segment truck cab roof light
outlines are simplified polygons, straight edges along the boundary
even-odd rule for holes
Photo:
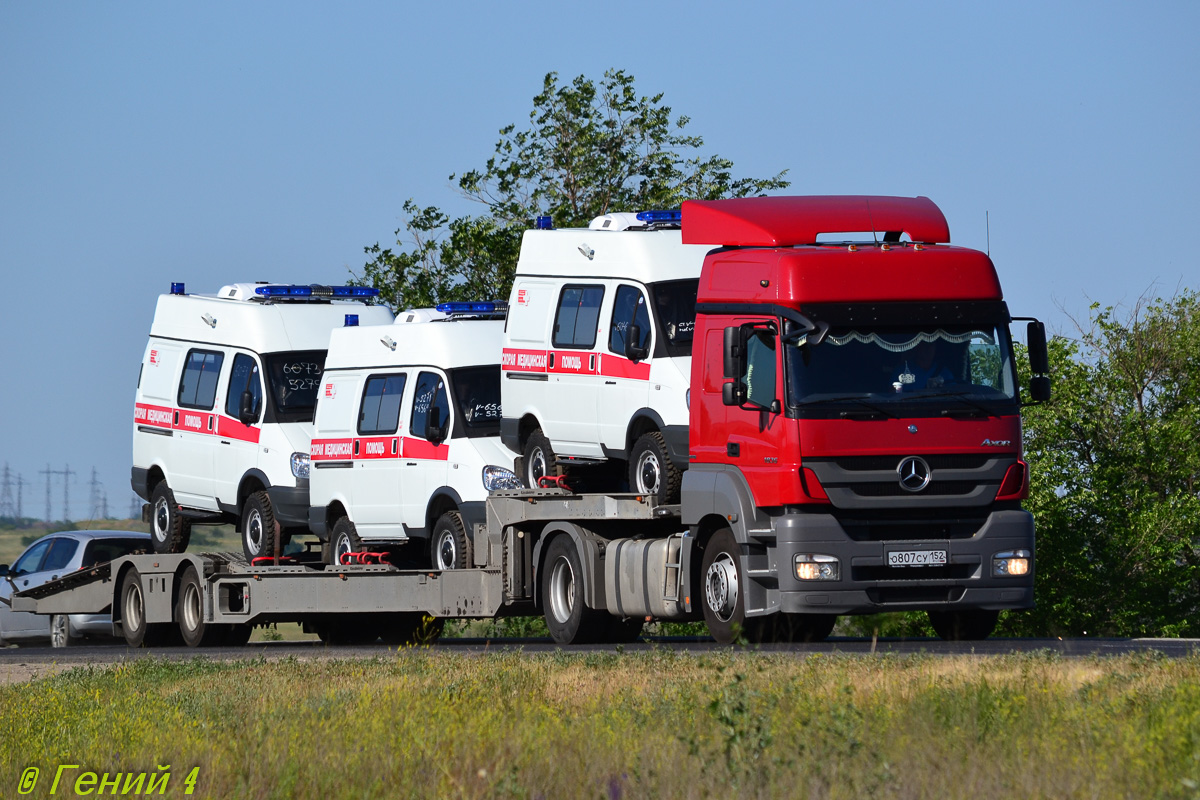
[[[372,287],[348,286],[327,286],[315,285],[264,285],[255,287],[255,293],[261,296],[269,298],[304,297],[329,297],[343,299],[373,298],[379,296],[379,290]]]
[[[170,294],[175,295],[182,295],[186,294],[185,289],[185,284],[182,282],[172,282],[171,285]]]
[[[652,210],[639,212],[636,216],[638,220],[646,223],[673,224],[681,224],[682,218],[682,212],[679,210]]]

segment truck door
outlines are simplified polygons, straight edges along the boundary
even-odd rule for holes
[[[363,387],[356,430],[353,478],[354,498],[351,515],[360,537],[394,539],[402,537],[401,519],[402,473],[400,469],[401,446],[399,426],[400,412],[408,377],[405,372],[368,375]]]
[[[176,441],[173,490],[176,501],[182,505],[207,510],[217,510],[214,480],[217,414],[215,410],[217,391],[224,355],[220,350],[192,349],[186,354],[177,397],[178,407],[174,424]]]
[[[636,411],[647,406],[650,368],[649,362],[653,344],[652,324],[644,290],[632,285],[622,284],[616,287],[605,352],[601,355],[601,385],[599,395],[599,421],[601,442],[608,448],[623,450],[626,446],[626,436],[629,422]],[[630,336],[635,327],[638,333],[636,342]],[[629,358],[630,354],[643,356],[636,359]]]
[[[454,421],[444,375],[433,371],[421,371],[417,377],[413,395],[410,428],[403,440],[400,492],[403,511],[403,523],[406,529],[424,529],[426,524],[425,516],[431,494],[446,484],[450,446],[449,438],[453,430]],[[434,434],[431,439],[431,426],[445,435]]]
[[[215,489],[217,500],[227,505],[236,505],[238,488],[242,478],[247,471],[257,466],[260,428],[264,407],[263,398],[262,371],[255,357],[249,353],[239,352],[234,355],[225,397],[224,409],[217,422],[217,443],[215,449]],[[249,393],[251,414],[246,422],[241,421],[242,401],[244,393]]]
[[[597,418],[600,382],[597,346],[601,307],[606,288],[599,284],[566,284],[561,290],[551,333],[551,349],[549,357],[544,430],[559,454],[600,458],[604,455],[599,443],[600,426]]]
[[[739,373],[734,380],[741,398],[741,404],[726,406],[725,425],[718,438],[724,441],[725,462],[738,467],[749,483],[759,504],[768,505],[767,497],[777,491],[780,455],[779,446],[783,438],[782,391],[783,386],[777,320],[760,320],[739,326],[742,355],[738,360]]]

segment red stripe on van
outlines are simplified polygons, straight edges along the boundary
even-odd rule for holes
[[[310,461],[343,460],[351,460],[353,452],[353,439],[316,439],[311,442],[310,449]]]
[[[423,439],[404,437],[402,441],[402,452],[404,458],[411,458],[447,461],[449,453],[449,445],[445,443],[436,445]]]
[[[501,357],[501,370],[524,372],[531,372],[542,373],[547,372],[548,350],[529,350],[504,348]]]
[[[592,366],[595,362],[596,354],[586,351],[568,350],[570,351],[553,351],[553,363],[549,371],[553,373],[580,374],[597,374],[597,370]]]
[[[234,439],[257,444],[260,438],[260,428],[244,424],[237,420],[222,415],[217,418],[217,435],[224,438]]]
[[[135,403],[134,423],[148,426],[169,429],[173,427],[174,408],[141,403]]]
[[[610,354],[601,354],[601,375],[608,377],[614,377],[648,381],[650,376],[650,364],[644,361],[640,362],[634,362],[624,358]]]
[[[393,448],[393,442],[397,442],[397,437],[367,437],[356,440],[358,445],[356,459],[363,460],[391,459],[400,458],[399,447]]]

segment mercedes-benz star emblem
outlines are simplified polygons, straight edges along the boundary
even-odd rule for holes
[[[897,468],[900,486],[905,490],[911,492],[920,492],[929,485],[931,478],[931,471],[927,463],[921,457],[911,456],[902,460]]]

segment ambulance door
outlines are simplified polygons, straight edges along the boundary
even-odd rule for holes
[[[222,412],[217,421],[217,443],[215,449],[215,483],[218,502],[226,506],[236,506],[238,489],[243,476],[258,465],[260,426],[264,414],[262,370],[255,356],[246,352],[237,352],[233,356]],[[243,419],[243,409],[247,412]],[[244,397],[247,401],[243,408]]]
[[[364,539],[396,539],[402,537],[400,500],[401,487],[399,418],[408,377],[404,371],[369,375],[364,383],[359,409],[353,457],[354,506],[351,516],[355,523],[358,535]]]
[[[425,515],[432,492],[447,484],[451,433],[454,424],[445,375],[439,371],[423,370],[418,373],[415,383],[409,429],[403,440],[403,446],[400,490],[402,499],[403,521],[407,531],[426,528]],[[426,536],[431,531],[423,531]]]
[[[619,284],[615,291],[605,350],[601,356],[600,377],[602,381],[599,402],[599,420],[601,440],[607,448],[625,450],[628,425],[634,413],[648,405],[648,393],[653,334],[646,293],[643,288],[628,284]],[[638,335],[636,341],[632,336],[635,329]]]
[[[180,365],[182,350],[177,344],[165,341],[151,340],[147,347],[140,374],[138,397],[135,407],[135,433],[133,439],[133,466],[147,468],[157,464],[164,466],[169,484],[174,485],[174,424]]]
[[[551,334],[551,349],[548,365],[546,416],[543,427],[557,454],[603,458],[599,442],[598,406],[599,370],[597,346],[599,342],[600,313],[605,294],[605,286],[599,283],[577,284],[568,283],[560,292]]]
[[[216,403],[218,384],[226,354],[221,349],[193,348],[186,353],[177,396],[178,407],[174,417],[174,432],[176,443],[171,471],[175,476],[171,488],[178,504],[194,508],[216,511],[214,471],[215,467],[216,425],[218,414]]]
[[[326,371],[322,377],[314,417],[314,427],[310,449],[310,470],[309,496],[310,508],[326,509],[336,501],[343,505],[352,521],[356,521],[353,448],[357,427],[357,417],[361,409],[361,375],[339,371]]]

